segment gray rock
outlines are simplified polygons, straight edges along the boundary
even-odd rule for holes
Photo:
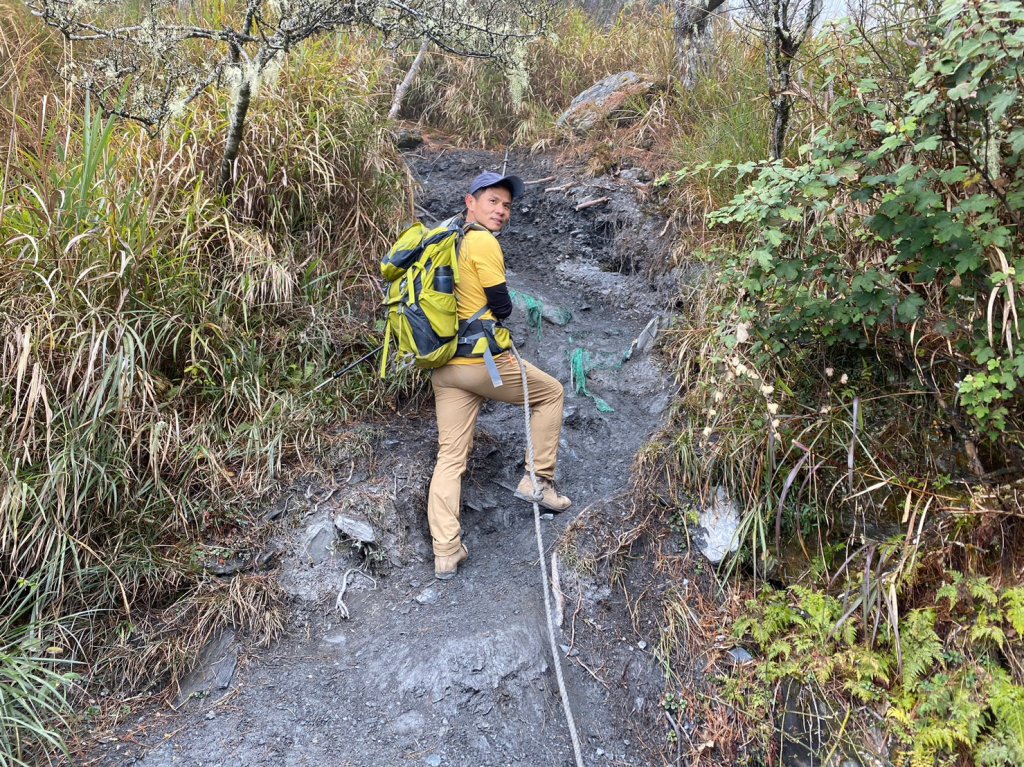
[[[729,655],[732,663],[736,665],[740,665],[752,662],[754,658],[748,651],[743,648],[738,647],[729,650]]]
[[[582,133],[589,131],[610,114],[621,107],[629,98],[647,93],[654,87],[653,81],[630,70],[607,77],[577,96],[571,103],[569,107],[557,120],[557,125]]]
[[[425,725],[425,718],[421,713],[411,710],[405,712],[396,718],[390,725],[392,731],[399,736],[414,735],[418,735],[422,732]]]
[[[310,563],[318,564],[328,559],[333,551],[333,544],[336,538],[336,532],[329,521],[321,520],[310,525],[303,534],[302,538],[303,548],[303,553]]]
[[[425,605],[430,605],[434,604],[438,601],[440,594],[436,588],[430,586],[425,589],[415,596],[414,599],[418,604]]]
[[[405,151],[417,148],[423,143],[423,137],[421,132],[414,130],[403,129],[396,132],[394,136],[395,140],[395,144],[398,149]]]
[[[634,167],[622,170],[619,174],[619,177],[625,180],[640,183],[646,183],[653,180],[653,174],[646,169]]]
[[[334,525],[341,533],[356,541],[363,543],[374,543],[376,540],[376,534],[372,525],[364,518],[350,514],[340,513],[334,517]]]
[[[653,416],[661,415],[669,406],[672,400],[672,394],[669,392],[664,392],[652,396],[648,399],[648,403],[646,409],[648,413]]]
[[[625,357],[628,360],[636,356],[642,356],[648,354],[654,347],[657,337],[659,326],[659,317],[653,317],[633,342]]]
[[[182,679],[179,685],[179,693],[176,700],[176,706],[180,706],[193,697],[227,689],[230,685],[237,667],[238,651],[234,644],[235,632],[229,628],[209,642],[200,654],[195,668]]]
[[[551,305],[545,302],[542,306],[542,319],[547,322],[556,326],[563,327],[571,321],[572,317],[572,312],[562,307]]]
[[[323,638],[323,643],[338,647],[344,647],[347,643],[347,636],[343,629],[338,629],[326,634]]]
[[[263,513],[264,519],[268,521],[274,520],[287,514],[291,505],[291,497],[286,495],[279,499],[274,503],[265,509]]]
[[[441,756],[436,754],[432,754],[425,759],[425,764],[429,767],[438,767],[442,764],[442,760]]]
[[[729,498],[724,487],[720,486],[716,489],[714,501],[699,512],[699,525],[704,534],[700,543],[700,551],[710,561],[717,564],[739,548],[738,530],[740,525],[740,512],[737,503]]]

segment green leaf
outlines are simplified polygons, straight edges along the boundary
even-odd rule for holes
[[[913,147],[915,152],[934,151],[941,145],[942,138],[937,135],[931,135],[917,142]]]
[[[1013,88],[1009,88],[1000,92],[989,101],[988,108],[990,117],[993,122],[998,123],[1003,117],[1010,106],[1014,104],[1018,97],[1017,91]]]
[[[899,320],[905,323],[910,323],[918,319],[921,314],[921,310],[925,303],[924,298],[917,294],[911,294],[902,300],[897,306],[896,312]]]

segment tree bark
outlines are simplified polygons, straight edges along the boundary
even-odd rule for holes
[[[429,45],[429,38],[424,38],[413,62],[405,76],[397,88],[387,117],[392,120],[396,119],[400,112],[402,103],[408,91],[415,79],[422,65],[427,50]]]
[[[239,154],[243,136],[245,120],[251,103],[252,89],[251,82],[247,79],[243,79],[239,89],[237,98],[233,106],[218,178],[218,187],[222,193],[229,194],[233,189],[235,164]]]
[[[711,31],[712,14],[724,4],[724,0],[676,0],[675,9],[675,41],[676,65],[681,84],[688,89],[693,87],[701,75],[707,71],[710,59],[714,46]]]

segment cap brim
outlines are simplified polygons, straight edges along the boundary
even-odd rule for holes
[[[515,199],[522,196],[525,192],[525,184],[520,177],[512,175],[504,176],[501,183],[505,184],[509,187],[514,200]]]

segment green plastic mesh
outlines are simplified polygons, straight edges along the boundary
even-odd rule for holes
[[[525,293],[513,290],[509,290],[509,294],[512,300],[525,309],[528,326],[535,331],[538,340],[542,339],[543,331],[543,310],[541,302],[535,297]]]
[[[599,412],[606,413],[614,412],[613,408],[605,401],[588,390],[586,382],[587,373],[593,369],[590,362],[590,352],[578,346],[569,356],[572,386],[577,394],[581,394],[593,400]]]

